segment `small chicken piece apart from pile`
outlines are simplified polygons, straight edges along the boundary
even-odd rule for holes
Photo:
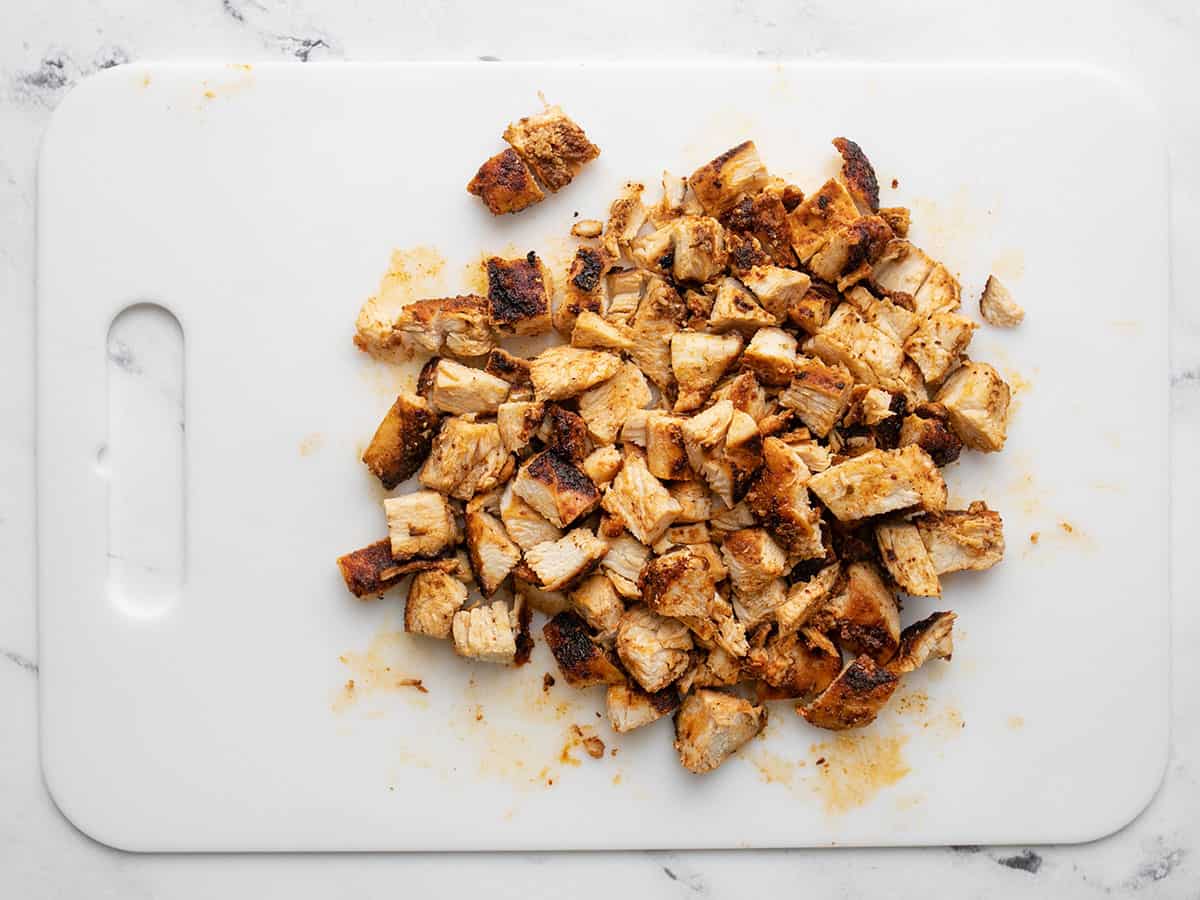
[[[531,652],[530,616],[547,616],[540,632],[566,684],[583,689],[604,686],[608,725],[619,735],[673,715],[680,763],[691,772],[711,772],[765,728],[768,703],[788,700],[811,726],[837,730],[870,725],[906,676],[953,653],[954,612],[935,612],[903,628],[901,599],[943,597],[952,586],[945,575],[990,569],[1005,553],[1002,517],[981,501],[950,510],[944,470],[966,453],[1004,448],[1011,391],[994,367],[965,355],[977,324],[963,313],[958,277],[913,242],[920,226],[903,207],[881,208],[877,175],[859,144],[837,137],[842,173],[809,193],[770,174],[753,142],[741,143],[682,178],[664,172],[659,200],[638,182],[625,183],[609,207],[573,225],[574,254],[552,275],[535,252],[486,260],[487,295],[427,299],[393,307],[387,281],[360,313],[355,342],[378,359],[393,362],[428,353],[415,392],[399,394],[361,457],[385,491],[387,537],[337,559],[351,594],[370,599],[406,583],[405,631],[448,642],[462,658],[519,667]],[[513,146],[484,163],[468,188],[495,214],[518,211],[565,187],[599,151],[559,108],[512,123],[504,137]],[[1012,327],[1024,314],[993,276],[979,301],[987,322]]]

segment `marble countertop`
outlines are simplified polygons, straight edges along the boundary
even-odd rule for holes
[[[958,0],[928,0],[885,11],[828,1],[611,4],[600,14],[570,15],[559,2],[529,2],[516,22],[499,7],[467,4],[337,4],[315,0],[62,0],[49,4],[8,4],[0,34],[0,305],[0,698],[0,897],[200,897],[263,894],[299,897],[394,892],[414,883],[426,897],[465,895],[486,879],[491,897],[524,896],[551,882],[572,896],[735,896],[802,891],[809,896],[896,896],[913,884],[923,894],[974,897],[1200,897],[1200,710],[1187,687],[1200,681],[1200,611],[1188,593],[1200,574],[1200,554],[1188,551],[1200,524],[1200,472],[1192,463],[1200,449],[1200,311],[1177,263],[1172,272],[1171,386],[1173,711],[1170,760],[1163,786],[1146,811],[1118,834],[1086,846],[960,847],[926,849],[575,854],[144,856],[110,850],[79,833],[58,813],[42,785],[38,762],[36,620],[33,590],[33,416],[34,220],[37,149],[49,116],[72,85],[95,70],[137,59],[329,60],[426,59],[656,58],[1087,61],[1119,72],[1141,84],[1163,111],[1171,163],[1171,251],[1178,262],[1200,241],[1200,127],[1193,88],[1200,82],[1200,9],[1190,0],[1147,0],[1143,3],[1017,2],[963,10]],[[1120,190],[1120,172],[1099,189]]]

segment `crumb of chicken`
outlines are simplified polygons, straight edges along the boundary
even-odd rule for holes
[[[1010,328],[1022,324],[1025,314],[1023,309],[1014,299],[1006,287],[993,275],[989,275],[979,302],[980,311],[985,321],[994,326]]]

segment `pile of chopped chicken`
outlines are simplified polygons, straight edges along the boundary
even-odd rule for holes
[[[995,566],[1005,551],[1001,517],[981,502],[949,510],[943,471],[965,448],[993,453],[1004,447],[1010,389],[993,367],[966,356],[976,323],[960,313],[960,284],[950,270],[908,241],[909,210],[880,207],[875,172],[857,144],[838,138],[843,171],[810,194],[768,173],[751,141],[736,146],[684,178],[664,173],[662,198],[648,205],[642,184],[627,184],[606,219],[572,229],[582,242],[558,285],[537,255],[487,261],[488,295],[415,301],[386,321],[363,310],[357,344],[385,360],[430,353],[414,394],[401,394],[380,424],[362,459],[388,490],[416,475],[420,489],[384,500],[388,537],[338,560],[348,588],[359,598],[381,594],[410,575],[405,630],[449,642],[460,656],[512,666],[529,660],[531,612],[549,617],[540,632],[569,685],[606,688],[609,724],[621,734],[673,714],[680,762],[693,773],[712,771],[765,726],[769,701],[791,700],[808,724],[834,730],[867,726],[888,702],[903,676],[952,652],[953,612],[932,612],[902,630],[899,597],[939,598],[944,574]],[[1013,326],[1023,313],[994,277],[981,300],[986,321]],[[506,336],[547,334],[554,330],[566,341],[526,360],[498,346]]]

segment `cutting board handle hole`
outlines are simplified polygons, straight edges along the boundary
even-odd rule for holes
[[[181,593],[186,571],[185,365],[184,334],[179,322],[169,310],[155,303],[139,302],[125,308],[111,321],[107,341],[108,438],[96,453],[96,474],[108,481],[108,596],[115,606],[131,616],[143,618],[164,614],[176,604]]]

